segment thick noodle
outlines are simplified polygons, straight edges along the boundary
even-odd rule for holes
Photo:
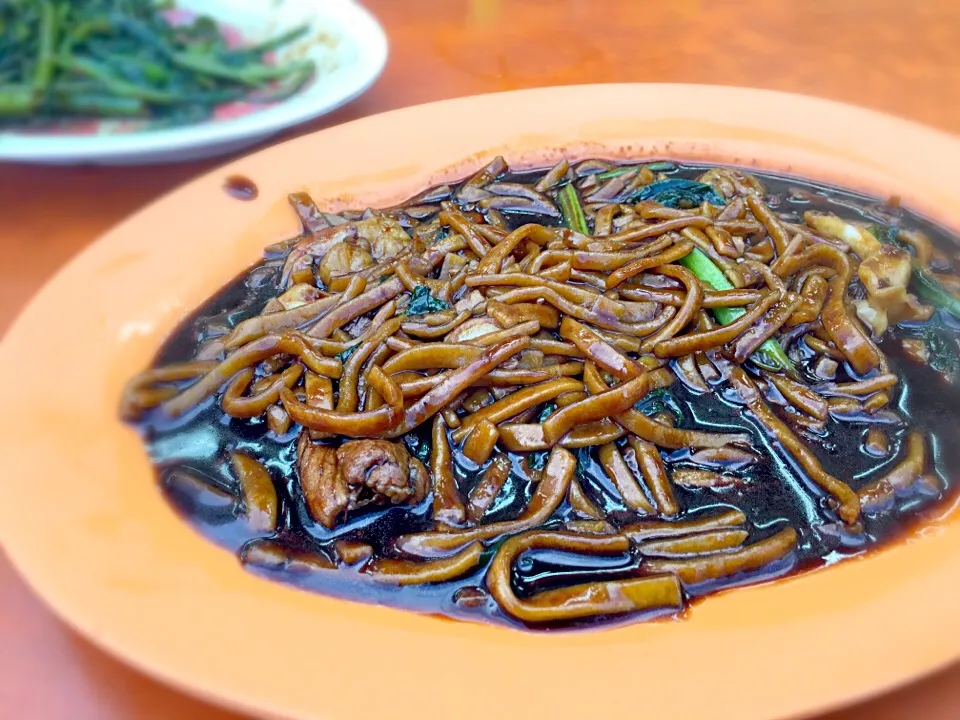
[[[960,314],[959,263],[905,213],[726,167],[690,168],[664,162],[561,161],[548,170],[515,172],[498,156],[460,182],[438,186],[393,207],[326,212],[304,192],[289,196],[303,233],[268,248],[265,261],[181,329],[161,355],[170,360],[133,377],[122,394],[121,413],[142,426],[160,465],[165,491],[232,542],[241,536],[243,564],[311,583],[361,584],[370,599],[407,602],[419,591],[429,612],[486,612],[531,626],[583,622],[629,613],[675,613],[689,597],[856,551],[889,532],[896,519],[943,495],[952,451],[937,425],[910,420],[918,376],[940,382],[932,404],[946,408],[957,380],[955,323],[946,316]]]

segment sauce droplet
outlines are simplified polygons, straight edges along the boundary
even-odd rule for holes
[[[244,201],[250,201],[258,198],[259,190],[253,181],[247,177],[238,175],[234,175],[227,178],[224,184],[224,190],[232,197]]]

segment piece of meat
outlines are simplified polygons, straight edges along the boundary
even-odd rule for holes
[[[758,179],[752,175],[732,168],[712,168],[699,177],[698,181],[713,187],[724,197],[729,199],[739,194],[744,194],[744,190],[751,190],[758,193],[761,197],[765,195],[765,189]]]
[[[830,213],[808,211],[803,215],[806,222],[824,236],[843,242],[862,260],[856,273],[867,291],[867,298],[854,303],[858,318],[870,328],[875,339],[882,336],[890,324],[906,320],[926,320],[933,313],[931,308],[920,303],[915,296],[907,292],[912,272],[912,257],[906,250],[880,242],[867,227],[848,222]]]
[[[298,445],[298,464],[301,485],[309,511],[315,520],[329,529],[334,528],[343,514],[366,507],[393,504],[418,503],[426,496],[429,478],[426,470],[420,461],[412,457],[403,445],[379,439],[349,440],[338,448],[313,444],[306,433],[302,433]]]
[[[309,510],[314,519],[328,528],[334,528],[337,519],[347,507],[349,500],[348,488],[342,476],[338,471],[336,448],[313,444],[307,433],[302,432],[298,442],[298,464],[301,487]]]
[[[284,310],[290,310],[314,302],[322,297],[323,293],[315,287],[307,283],[297,283],[279,296],[276,299]]]
[[[805,222],[823,236],[831,239],[840,241],[848,246],[862,259],[866,259],[878,252],[882,246],[878,239],[865,227],[848,222],[831,213],[820,212],[811,210],[804,213]]]
[[[285,261],[281,275],[281,287],[286,288],[290,286],[292,278],[301,272],[310,270],[314,261],[322,257],[335,245],[345,240],[357,237],[357,228],[355,223],[348,223],[324,229],[313,236],[306,236],[296,243],[291,249]]]
[[[317,273],[324,284],[329,287],[332,277],[351,274],[367,268],[374,264],[374,260],[371,254],[368,242],[362,239],[345,240],[330,247],[324,255],[317,268]]]
[[[371,253],[377,263],[392,258],[408,247],[413,240],[398,221],[392,218],[383,216],[377,216],[356,222],[357,236],[369,243]]]
[[[458,326],[447,335],[443,342],[452,343],[462,343],[490,333],[497,332],[503,329],[497,322],[485,316],[467,320]]]
[[[870,326],[875,337],[881,336],[886,330],[889,324],[907,320],[921,320],[929,318],[932,309],[921,304],[914,295],[907,292],[912,272],[911,256],[907,251],[888,245],[883,245],[873,254],[861,263],[858,270],[858,275],[867,292],[867,299],[854,304],[861,320]]]

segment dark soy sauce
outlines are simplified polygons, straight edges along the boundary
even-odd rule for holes
[[[251,201],[257,198],[259,194],[259,190],[255,183],[248,177],[240,175],[232,175],[226,179],[223,187],[227,194],[236,199],[243,201]]]
[[[721,490],[674,488],[684,517],[732,506],[746,512],[751,543],[769,536],[790,524],[800,535],[797,553],[758,571],[687,589],[688,600],[716,590],[828,565],[894,539],[947,503],[960,468],[960,446],[954,435],[960,416],[958,386],[930,368],[908,360],[899,341],[924,330],[921,326],[893,329],[880,345],[901,381],[892,407],[904,421],[880,425],[890,439],[890,453],[880,460],[862,449],[869,424],[829,421],[824,437],[803,437],[827,470],[857,490],[898,463],[907,429],[920,431],[929,441],[933,469],[943,486],[940,494],[914,496],[887,515],[864,517],[864,533],[854,536],[841,530],[822,493],[768,438],[719,384],[713,393],[697,396],[677,382],[670,388],[668,405],[681,426],[710,430],[747,432],[762,458],[741,473],[747,482]],[[429,498],[417,507],[394,507],[356,515],[331,532],[312,520],[305,506],[296,474],[296,425],[282,437],[271,434],[262,419],[236,420],[223,415],[216,400],[209,400],[186,417],[170,423],[149,415],[141,426],[164,496],[203,535],[238,555],[255,536],[238,511],[237,484],[230,469],[229,452],[241,451],[259,459],[274,477],[281,505],[279,529],[272,539],[288,547],[335,557],[331,547],[336,540],[363,541],[380,553],[396,535],[430,529]],[[515,623],[479,592],[493,547],[476,571],[455,581],[433,586],[393,587],[372,583],[352,568],[302,574],[250,567],[254,572],[311,590],[361,601],[462,618]],[[257,264],[219,292],[176,330],[157,356],[156,365],[191,359],[200,342],[226,333],[239,322],[260,312],[267,300],[277,294],[281,258]],[[808,208],[830,211],[848,219],[889,222],[893,213],[905,227],[925,231],[935,244],[952,255],[956,248],[946,231],[921,217],[882,205],[876,199],[802,180],[755,173],[766,186],[771,206],[786,220],[797,221]],[[593,558],[552,551],[527,553],[514,568],[514,586],[520,595],[600,578],[613,579],[628,575],[639,563],[634,554]],[[586,493],[617,524],[636,519],[620,501],[596,459],[596,450],[580,449],[577,475]],[[518,454],[513,454],[511,473],[484,522],[517,517],[533,492]],[[466,495],[484,472],[452,448],[461,492]],[[247,178],[230,178],[225,189],[240,200],[256,197],[256,188]],[[559,528],[574,515],[565,501],[544,527]],[[429,423],[404,438],[412,454],[429,435]],[[556,225],[555,219],[503,212],[513,226],[532,221]],[[668,468],[684,467],[689,454],[685,451],[663,452]],[[956,320],[937,313],[929,323],[956,335]],[[704,171],[704,166],[676,166],[672,176],[694,179]],[[637,621],[634,616],[592,619],[579,625]],[[505,180],[524,182],[543,173],[538,171],[512,173]],[[836,381],[857,379],[841,365]],[[454,597],[470,599],[458,605]]]

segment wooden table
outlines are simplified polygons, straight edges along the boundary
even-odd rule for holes
[[[813,0],[801,3],[700,0],[645,2],[638,0],[366,0],[390,33],[391,57],[383,77],[367,95],[329,117],[297,130],[299,134],[397,107],[463,95],[546,85],[625,81],[689,82],[753,86],[812,94],[888,111],[949,131],[960,132],[960,4],[947,0]],[[227,719],[236,716],[185,697],[123,666],[63,626],[34,598],[0,554],[0,715],[21,720],[69,717],[73,720],[128,718]],[[222,162],[218,161],[124,169],[0,167],[0,336],[33,293],[65,262],[120,219],[174,187]],[[960,666],[829,718],[885,720],[911,715],[931,720],[960,717]],[[848,650],[825,638],[825,652]]]

